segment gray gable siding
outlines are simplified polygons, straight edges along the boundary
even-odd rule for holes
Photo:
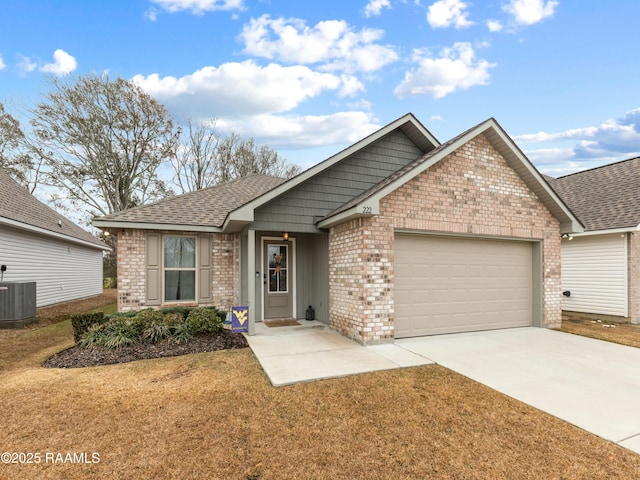
[[[254,222],[252,228],[259,230],[284,230],[292,232],[318,232],[315,222],[318,218],[323,217],[425,153],[398,129],[382,138],[373,144],[323,171],[265,205],[256,209]]]

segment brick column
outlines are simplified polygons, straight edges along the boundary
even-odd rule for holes
[[[145,231],[125,229],[118,231],[117,246],[117,252],[118,278],[117,282],[118,302],[118,311],[128,311],[137,310],[144,307],[145,299],[145,261],[146,257],[145,248]]]

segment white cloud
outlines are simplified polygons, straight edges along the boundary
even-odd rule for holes
[[[441,98],[457,90],[464,90],[476,85],[486,85],[489,81],[489,70],[496,65],[485,60],[476,60],[474,51],[470,43],[463,42],[456,42],[452,47],[443,49],[438,57],[434,58],[428,50],[414,50],[413,61],[418,64],[416,68],[406,73],[403,81],[395,88],[394,93],[399,98],[417,95],[429,95],[435,98]]]
[[[145,13],[145,17],[149,20],[153,22],[157,21],[157,10],[154,8],[149,8]]]
[[[593,136],[597,133],[598,129],[597,127],[587,127],[585,128],[572,129],[562,132],[554,133],[540,132],[532,134],[525,134],[514,137],[519,141],[525,143],[533,143],[548,142],[562,140],[572,140],[581,139]]]
[[[6,66],[6,65],[3,60],[2,56],[0,54],[0,70],[3,70]]]
[[[505,11],[513,16],[516,23],[524,25],[531,25],[537,23],[554,14],[555,7],[559,5],[559,2],[554,0],[510,0],[508,4],[503,7],[504,11]]]
[[[215,127],[228,132],[235,131],[259,139],[273,148],[282,149],[291,149],[315,147],[330,145],[351,144],[361,139],[381,127],[373,122],[370,114],[365,112],[351,111],[325,115],[277,115],[267,114],[238,119],[231,119],[219,118]]]
[[[189,11],[194,14],[198,15],[202,15],[206,12],[210,11],[241,10],[245,9],[243,0],[150,0],[154,3],[158,5],[165,10],[171,13],[182,11]]]
[[[33,72],[37,67],[37,63],[33,62],[30,58],[25,56],[19,55],[20,60],[17,65],[20,72],[24,74],[27,73]]]
[[[503,26],[501,22],[497,20],[489,20],[486,22],[487,28],[488,28],[490,32],[498,32],[502,30]]]
[[[428,7],[427,19],[428,23],[434,28],[445,28],[451,26],[458,28],[468,27],[474,23],[467,19],[469,13],[466,11],[468,4],[460,0],[439,0]]]
[[[273,19],[268,15],[264,15],[245,24],[240,36],[245,45],[244,53],[268,59],[276,59],[285,63],[308,64],[318,64],[320,69],[326,71],[341,70],[347,72],[361,71],[366,72],[373,72],[398,59],[398,55],[392,48],[375,43],[382,38],[384,32],[380,30],[366,29],[356,31],[344,21],[334,20],[322,21],[312,27],[307,26],[304,20],[279,18]]]
[[[341,75],[341,79],[342,85],[339,91],[339,95],[342,97],[350,97],[355,96],[358,92],[366,90],[365,88],[358,78],[350,75]]]
[[[366,17],[376,16],[380,15],[383,8],[391,8],[390,0],[370,0],[366,6],[364,12]]]
[[[72,72],[77,68],[77,62],[75,58],[63,50],[58,48],[53,54],[54,62],[41,67],[40,71],[48,73],[52,73],[58,76],[62,76],[67,75]]]
[[[342,78],[330,73],[315,72],[304,66],[283,66],[275,64],[260,66],[249,60],[239,63],[225,63],[218,67],[208,66],[198,70],[192,74],[178,78],[170,76],[161,77],[155,74],[147,76],[137,75],[132,79],[151,95],[175,110],[182,109],[202,118],[237,115],[241,116],[290,111],[305,101],[318,96],[325,91],[335,91],[340,93],[343,88],[348,93],[356,88],[350,78]]]
[[[575,128],[553,133],[543,132],[513,136],[514,140],[518,143],[527,145],[526,154],[536,165],[540,165],[545,172],[554,175],[561,175],[619,160],[630,158],[640,155],[640,107],[625,113],[621,118],[606,120],[598,126]]]

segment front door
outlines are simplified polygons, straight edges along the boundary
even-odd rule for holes
[[[263,264],[264,280],[264,319],[289,318],[293,317],[293,251],[293,243],[289,241],[275,240],[264,240],[263,245],[264,266]]]

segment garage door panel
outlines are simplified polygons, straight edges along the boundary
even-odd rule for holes
[[[511,241],[487,240],[474,238],[408,235],[397,234],[395,245],[395,320],[397,338],[415,336],[531,325],[532,313],[532,252],[531,243]]]

